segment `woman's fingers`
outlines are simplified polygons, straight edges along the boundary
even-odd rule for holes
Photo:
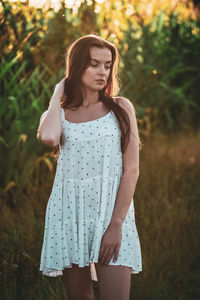
[[[101,264],[105,264],[106,262],[106,260],[108,256],[110,250],[111,249],[107,247],[106,249],[105,247],[105,251],[104,251],[100,261]]]
[[[108,265],[113,255],[115,247],[114,246],[110,248],[108,252],[107,256],[105,260],[105,264]]]
[[[102,260],[104,256],[104,252],[106,251],[106,247],[102,245],[100,249],[98,262],[101,263],[102,263]]]
[[[99,263],[103,264],[108,265],[114,253],[115,253],[114,259],[116,259],[117,261],[119,250],[119,248],[118,247],[110,246],[112,247],[103,248],[105,249],[100,252],[99,261]]]
[[[119,251],[120,247],[118,245],[115,249],[115,254],[113,260],[113,262],[116,262],[118,258]]]

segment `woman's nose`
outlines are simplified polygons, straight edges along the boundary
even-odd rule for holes
[[[104,66],[100,66],[99,73],[101,74],[105,74],[106,72],[106,70]]]

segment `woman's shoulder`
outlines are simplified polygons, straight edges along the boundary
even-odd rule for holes
[[[127,109],[130,111],[130,110],[132,111],[133,109],[135,113],[135,108],[132,102],[128,98],[121,96],[115,96],[117,97],[113,97],[113,99],[116,103],[122,107],[122,108]]]

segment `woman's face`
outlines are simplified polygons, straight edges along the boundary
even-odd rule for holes
[[[94,46],[90,48],[90,55],[91,59],[89,67],[86,69],[82,76],[82,81],[85,87],[90,90],[93,91],[99,91],[103,89],[107,82],[108,77],[110,72],[112,61],[112,54],[110,49],[106,48],[102,48],[94,47]],[[104,80],[102,81],[97,81],[99,80]]]

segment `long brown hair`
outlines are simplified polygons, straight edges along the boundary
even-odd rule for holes
[[[61,98],[61,108],[69,108],[78,107],[83,104],[83,99],[82,90],[83,84],[81,80],[83,74],[89,65],[91,60],[90,53],[90,47],[94,46],[100,48],[107,48],[111,50],[112,56],[112,62],[110,71],[108,79],[106,85],[99,93],[99,101],[102,101],[109,109],[113,111],[118,121],[121,133],[121,149],[122,153],[124,153],[129,141],[130,137],[130,120],[128,115],[125,110],[121,108],[118,104],[113,101],[114,96],[118,95],[120,88],[120,80],[118,77],[119,53],[115,45],[111,42],[107,41],[101,37],[94,34],[90,34],[81,37],[74,41],[68,48],[65,56],[66,62],[66,69],[65,74],[66,78],[64,84],[64,92]],[[59,148],[57,148],[56,157],[57,158],[59,154]]]

